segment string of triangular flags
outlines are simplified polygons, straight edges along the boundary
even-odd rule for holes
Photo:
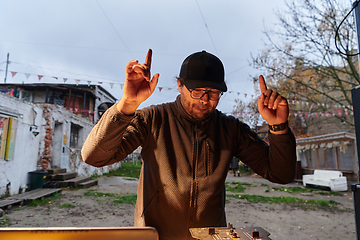
[[[302,117],[306,119],[311,117],[313,118],[320,117],[324,117],[337,116],[341,117],[349,115],[353,115],[353,111],[350,111],[346,109],[333,109],[335,110],[323,111],[309,113],[297,112],[293,113],[289,113],[289,117]],[[227,115],[231,115],[237,118],[242,118],[240,117],[248,116],[259,115],[259,113],[255,113],[247,111],[243,111],[241,112],[236,112],[226,113]]]
[[[321,103],[317,103],[305,101],[299,100],[291,100],[290,99],[289,104],[300,108],[305,107],[307,107],[311,105],[313,107],[315,106],[324,108],[329,109],[335,108],[336,109],[343,108],[352,109],[352,106],[350,105],[345,106],[340,104]]]
[[[53,76],[46,75],[34,74],[27,73],[15,71],[8,71],[10,72],[12,77],[18,76],[19,74],[23,74],[28,81],[31,76],[36,76],[39,82],[45,78],[50,78],[61,81],[61,80],[65,83],[69,81],[70,80],[69,78]],[[123,89],[124,83],[122,83],[111,81],[104,80],[100,81],[95,81],[87,80],[76,78],[70,78],[75,80],[76,85],[79,85],[81,81],[82,82],[86,82],[89,87],[92,83],[95,84],[100,84],[107,83],[109,84],[111,88],[113,88],[115,84],[119,84],[121,89]],[[235,94],[239,97],[241,93],[246,98],[251,97],[252,100],[255,96],[252,94],[244,93],[233,91],[228,91],[227,94]],[[177,87],[176,89],[169,87],[160,86],[156,88],[159,90],[157,91],[161,92],[164,90],[170,91],[174,90],[177,91]],[[5,70],[1,69],[0,68],[0,72]]]

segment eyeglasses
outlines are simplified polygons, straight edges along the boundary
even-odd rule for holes
[[[190,96],[194,99],[200,99],[206,94],[207,94],[210,100],[219,100],[223,93],[224,92],[218,91],[209,90],[193,89],[188,89],[190,93]]]

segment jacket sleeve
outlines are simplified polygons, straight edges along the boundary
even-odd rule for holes
[[[290,128],[289,129],[288,133],[279,135],[269,133],[269,145],[265,142],[254,132],[249,128],[242,131],[242,141],[246,147],[242,147],[238,157],[256,173],[272,182],[280,183],[283,184],[290,183],[295,179],[296,165],[296,143],[295,138]]]
[[[81,150],[82,160],[88,164],[97,167],[103,167],[101,166],[109,165],[122,160],[139,146],[141,145],[141,134],[139,134],[136,125],[136,114],[131,116],[125,115],[118,111],[115,104],[106,111],[98,122],[94,127],[88,136]],[[132,137],[125,137],[130,134]]]

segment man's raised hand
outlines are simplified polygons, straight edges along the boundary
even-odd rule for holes
[[[155,74],[151,80],[151,69],[152,51],[153,50],[149,49],[144,64],[139,64],[138,60],[133,60],[129,62],[126,66],[126,74],[124,86],[124,93],[120,101],[117,106],[118,110],[123,113],[129,115],[134,113],[138,106],[148,98],[149,98],[154,91],[156,86],[158,82],[159,74]]]
[[[289,113],[289,109],[287,100],[276,92],[272,91],[272,90],[267,88],[263,75],[259,75],[259,81],[260,85],[261,95],[258,100],[258,108],[259,112],[263,118],[267,121],[269,125],[274,125],[284,123],[287,121]]]

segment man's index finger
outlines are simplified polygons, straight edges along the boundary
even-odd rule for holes
[[[261,75],[260,74],[259,79],[261,93],[264,93],[265,94],[267,90],[267,88],[264,77]]]
[[[152,49],[149,49],[145,60],[145,63],[148,67],[150,70],[151,66],[152,53]]]

